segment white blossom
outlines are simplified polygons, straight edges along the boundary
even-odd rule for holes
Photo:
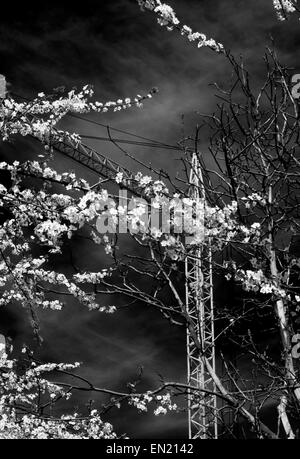
[[[208,47],[215,51],[219,53],[224,52],[224,48],[222,44],[217,42],[213,39],[207,39],[205,35],[201,33],[197,32],[193,32],[191,28],[186,25],[180,26],[180,22],[177,17],[172,7],[167,4],[163,3],[159,0],[137,0],[142,10],[146,9],[154,12],[158,16],[157,19],[158,23],[162,26],[166,26],[167,30],[172,31],[175,27],[180,31],[181,35],[186,36],[190,42],[196,42],[199,48],[205,46],[203,47]]]
[[[287,19],[289,15],[290,14],[296,11],[296,9],[294,5],[294,2],[289,0],[273,0],[273,5],[276,11],[278,19],[281,21],[283,21]]]

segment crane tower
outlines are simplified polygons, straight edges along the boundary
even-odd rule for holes
[[[210,240],[206,245],[188,250],[185,262],[186,294],[186,309],[195,330],[202,349],[200,351],[187,327],[187,383],[200,391],[190,391],[188,398],[188,412],[189,438],[196,439],[217,438],[217,402],[216,395],[203,392],[201,390],[215,391],[215,385],[206,369],[203,356],[207,359],[213,369],[215,370],[214,313],[212,255]],[[205,190],[201,168],[197,153],[194,153],[192,157],[189,182],[189,195],[195,201],[202,199],[204,203],[204,210],[206,201]]]

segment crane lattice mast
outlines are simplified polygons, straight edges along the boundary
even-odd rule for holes
[[[67,136],[62,136],[53,130],[51,137],[49,140],[49,144],[52,148],[82,165],[83,165],[99,175],[105,179],[115,182],[115,178],[118,173],[122,173],[122,187],[131,191],[135,196],[143,196],[143,188],[138,186],[138,184],[134,177],[134,174],[130,171],[116,162],[108,158],[94,149],[80,142],[80,143],[73,141]]]
[[[198,391],[191,391],[188,396],[188,410],[189,438],[194,439],[217,438],[217,404],[216,395],[201,391],[204,390],[215,393],[215,385],[206,369],[203,357],[207,359],[211,367],[215,370],[214,315],[213,288],[212,253],[210,243],[209,243],[195,249],[189,250],[185,263],[186,291],[186,309],[197,335],[198,340],[201,344],[201,351],[196,345],[188,329],[187,332],[187,379],[190,386],[200,390]],[[132,172],[88,146],[81,143],[77,144],[68,137],[63,138],[53,131],[49,144],[54,149],[88,168],[108,180],[114,180],[117,173],[122,173],[123,178],[122,186],[138,196],[143,196],[143,189],[138,186]],[[189,185],[189,196],[194,200],[202,199],[205,205],[206,198],[202,172],[198,157],[195,152],[192,157]],[[5,81],[0,80],[0,97],[5,98],[6,85]]]
[[[192,321],[193,328],[201,345],[202,349],[197,346],[188,328],[187,329],[187,383],[200,391],[190,391],[188,398],[189,438],[196,439],[217,438],[218,431],[217,418],[217,402],[216,395],[206,393],[201,390],[207,390],[215,393],[215,385],[206,368],[204,361],[205,356],[214,371],[216,363],[215,356],[214,317],[213,284],[212,255],[210,240],[208,243],[188,252],[185,262],[186,286],[186,307],[188,315]],[[189,181],[189,195],[194,201],[203,200],[205,210],[206,196],[202,173],[198,155],[193,153]]]

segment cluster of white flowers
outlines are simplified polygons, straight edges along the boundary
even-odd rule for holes
[[[154,9],[154,12],[158,14],[159,15],[158,19],[158,23],[162,26],[165,26],[172,27],[172,25],[177,25],[179,24],[179,20],[178,20],[174,11],[170,6],[164,3],[163,2],[162,4],[160,0],[157,0],[157,5]]]
[[[0,169],[10,171],[14,185],[9,190],[1,189],[0,205],[8,206],[14,217],[19,230],[23,227],[34,226],[34,235],[41,242],[51,248],[50,253],[59,253],[64,236],[71,238],[74,232],[101,215],[106,215],[113,218],[117,213],[115,200],[110,199],[106,190],[102,190],[97,193],[91,190],[87,182],[76,178],[74,173],[59,174],[48,166],[43,168],[38,162],[34,161],[21,165],[16,161],[12,166],[5,163],[0,163]],[[31,189],[20,189],[18,185],[22,177],[28,174],[51,181],[48,187],[49,188],[53,179],[65,186],[66,190],[79,190],[84,192],[82,197],[74,198],[66,194],[47,193],[47,187],[40,191],[35,191]],[[5,242],[9,244],[9,239]]]
[[[259,292],[263,294],[271,294],[277,297],[282,298],[286,298],[287,294],[286,290],[278,285],[275,281],[266,277],[261,268],[255,271],[249,270],[237,269],[235,275],[236,280],[241,281],[246,291],[250,291]]]
[[[60,224],[59,222],[55,221],[48,220],[43,222],[36,226],[35,231],[35,233],[38,237],[41,242],[47,242],[47,244],[53,246],[57,246],[58,239],[60,239],[62,235],[68,231],[68,227],[64,224]]]
[[[31,242],[46,244],[49,253],[58,252],[62,243],[61,238],[67,234],[70,238],[74,231],[93,219],[103,207],[109,197],[106,191],[96,193],[91,191],[87,183],[78,182],[71,172],[71,182],[64,173],[59,177],[53,170],[48,167],[44,169],[36,162],[23,168],[17,162],[12,165],[1,163],[0,168],[10,171],[14,184],[9,190],[2,188],[0,206],[8,207],[13,218],[7,219],[0,228],[0,247],[2,251],[2,259],[0,265],[0,286],[4,288],[1,294],[0,305],[5,305],[16,302],[20,303],[25,307],[38,307],[59,310],[63,307],[63,303],[57,299],[47,298],[48,283],[65,287],[68,293],[90,309],[110,313],[114,312],[116,308],[112,306],[104,306],[97,304],[94,293],[88,294],[76,285],[84,282],[99,283],[108,273],[107,269],[96,273],[87,273],[80,275],[72,282],[62,273],[41,269],[46,260],[46,257],[34,258],[30,255],[30,247],[26,240],[24,231],[28,233],[28,227],[32,228]],[[24,169],[34,171],[38,177],[53,177],[63,180],[68,184],[81,185],[86,192],[83,196],[75,199],[68,195],[47,193],[46,189],[38,191],[31,189],[22,189],[18,186],[19,182],[19,176]],[[12,254],[16,257],[11,261]]]
[[[171,260],[178,261],[183,259],[184,257],[185,252],[185,248],[181,239],[180,236],[167,235],[166,234],[164,238],[160,243],[161,247],[165,248],[166,253]]]
[[[65,186],[67,190],[77,189],[85,191],[88,191],[90,188],[86,180],[81,178],[77,178],[73,172],[66,172],[61,174],[56,171],[48,166],[44,167],[37,161],[31,161],[21,164],[16,160],[13,164],[9,164],[5,162],[0,162],[0,170],[5,170],[11,173],[12,179],[15,180],[18,175],[23,176],[29,175],[35,177],[43,179],[60,183]],[[29,194],[31,190],[27,190],[23,192]],[[2,191],[3,195],[5,191],[3,186]]]
[[[182,35],[187,37],[190,42],[196,42],[198,47],[199,48],[204,47],[208,47],[213,50],[219,53],[224,52],[224,46],[220,43],[216,42],[214,39],[210,38],[208,39],[205,34],[197,32],[193,32],[191,28],[187,26],[183,26],[181,30]]]
[[[296,9],[294,5],[294,2],[290,0],[273,0],[273,4],[276,11],[277,16],[280,21],[285,21],[291,13],[295,13]]]
[[[117,174],[115,178],[116,183],[118,184],[122,183],[123,179],[123,174],[124,173],[121,172],[117,173]]]
[[[27,272],[34,278],[35,282],[40,281],[45,282],[51,284],[60,285],[66,287],[67,291],[72,295],[82,304],[86,306],[90,310],[98,310],[101,312],[113,312],[110,308],[100,307],[98,303],[95,300],[95,294],[88,294],[77,286],[74,282],[70,282],[64,274],[51,271],[47,271],[43,269],[37,269]],[[102,273],[99,273],[98,279],[103,278]]]
[[[0,245],[3,250],[12,250],[16,255],[20,249],[23,257],[26,246],[19,248],[15,241],[19,239],[24,240],[23,228],[33,227],[32,241],[48,245],[48,253],[59,252],[65,236],[71,237],[75,231],[100,216],[115,218],[123,210],[116,207],[115,201],[110,199],[106,190],[96,192],[91,190],[87,183],[79,183],[74,174],[60,175],[48,166],[44,168],[37,162],[27,163],[25,170],[33,172],[39,177],[55,178],[59,183],[68,184],[72,183],[76,187],[80,185],[84,194],[77,198],[65,194],[49,193],[46,188],[40,191],[19,188],[19,177],[24,169],[17,162],[10,166],[3,162],[0,167],[11,172],[14,184],[10,190],[2,189],[2,199],[9,208],[14,218],[5,222],[1,229],[2,233]],[[57,310],[64,306],[60,301],[47,298],[41,290],[37,291],[37,283],[48,283],[65,287],[69,293],[91,310],[97,310],[110,313],[115,311],[115,306],[98,306],[94,294],[84,292],[77,284],[87,283],[94,284],[100,283],[109,274],[107,270],[99,273],[85,273],[76,275],[72,282],[62,274],[42,269],[40,265],[35,265],[35,260],[24,259],[28,263],[18,263],[9,271],[3,262],[0,267],[1,286],[9,285],[13,279],[14,285],[2,293],[1,304],[7,304],[15,300],[27,305],[30,298],[34,300],[34,305]],[[203,207],[203,214],[199,221],[199,226],[192,225],[190,233],[185,227],[186,234],[192,234],[192,244],[198,245],[204,243],[207,237],[213,238],[215,246],[223,245],[236,237],[245,242],[259,232],[259,225],[255,223],[248,227],[237,225],[234,215],[237,209],[237,203],[233,202],[222,208],[207,206]],[[130,231],[143,233],[143,237],[159,240],[160,244],[170,258],[176,261],[184,258],[186,250],[181,236],[168,232],[164,233],[156,228],[145,231],[146,218],[148,219],[147,203],[133,206],[133,209],[128,211],[126,216]],[[134,177],[139,186],[154,198],[154,206],[163,207],[168,191],[164,183],[139,173]],[[107,235],[99,236],[94,233],[92,238],[97,238],[96,243],[103,243],[106,253],[111,254],[113,250],[113,242]],[[191,211],[196,202],[183,196],[182,200],[188,215],[182,215],[184,221],[192,222]],[[170,211],[174,208],[174,200],[166,200]],[[172,223],[172,217],[166,226]],[[173,199],[179,199],[177,195]]]
[[[48,403],[51,408],[60,400],[69,400],[71,393],[58,384],[51,383],[44,375],[55,371],[70,371],[78,368],[79,363],[71,364],[49,364],[37,365],[33,363],[22,373],[17,372],[17,361],[9,359],[7,354],[3,353],[0,359],[0,439],[112,439],[117,437],[113,430],[112,425],[102,421],[99,412],[95,409],[84,415],[78,413],[66,414],[56,417],[44,408],[43,414],[40,414],[41,399],[44,405]]]
[[[213,237],[216,241],[219,240],[226,239],[228,243],[228,241],[234,237],[237,233],[238,227],[236,223],[235,216],[237,209],[237,201],[231,201],[233,202],[223,207],[211,206],[205,204],[204,210],[205,214],[205,237]]]
[[[266,198],[258,193],[252,193],[251,195],[244,197],[241,198],[241,200],[245,203],[245,207],[249,209],[249,208],[254,207],[258,205],[263,206],[265,206],[267,202]]]
[[[102,271],[94,273],[94,272],[85,273],[81,274],[77,274],[73,276],[74,280],[79,283],[89,283],[96,284],[101,283],[102,280],[111,274],[111,270],[107,269],[103,269]]]
[[[254,223],[247,227],[238,223],[236,216],[238,205],[236,201],[222,207],[208,205],[202,200],[195,200],[176,194],[169,198],[169,192],[163,181],[155,181],[149,176],[139,173],[134,176],[137,184],[145,195],[151,198],[151,216],[149,212],[149,202],[140,198],[132,198],[128,207],[112,206],[104,214],[112,220],[115,219],[113,227],[117,228],[118,217],[125,217],[129,232],[142,235],[143,239],[154,239],[159,242],[173,260],[183,259],[186,250],[182,239],[178,234],[183,234],[189,238],[187,244],[191,246],[198,246],[204,244],[209,237],[217,248],[221,248],[230,241],[238,241],[244,243],[256,241],[260,236],[260,223]],[[161,228],[155,219],[161,212]],[[111,251],[111,241],[107,240],[107,251]],[[101,243],[98,235],[96,243]],[[258,197],[253,196],[253,200]]]
[[[153,411],[156,416],[163,414],[164,416],[169,411],[176,411],[178,407],[175,403],[172,402],[170,392],[162,395],[155,395],[149,391],[144,394],[140,394],[136,396],[131,397],[129,400],[129,404],[134,406],[141,412],[148,412],[148,406],[151,402],[156,404],[157,408]]]
[[[250,239],[255,240],[260,236],[260,226],[258,223],[254,223],[248,227],[239,224],[236,217],[238,206],[236,201],[233,201],[229,204],[222,207],[216,206],[211,206],[206,203],[196,202],[191,201],[187,207],[188,213],[186,218],[187,222],[190,214],[190,210],[198,204],[198,214],[195,219],[190,217],[190,234],[192,235],[189,239],[189,245],[201,245],[210,239],[212,246],[221,249],[224,245],[231,241],[239,241],[246,244]]]
[[[143,189],[143,193],[147,196],[151,195],[155,197],[156,196],[160,196],[164,194],[166,195],[170,192],[164,182],[159,180],[155,180],[150,176],[144,175],[140,172],[138,172],[135,176],[134,178],[136,182],[137,186]]]
[[[145,96],[138,95],[133,99],[128,98],[105,102],[89,102],[88,99],[93,95],[93,91],[90,86],[85,86],[82,91],[76,92],[72,90],[66,96],[62,96],[54,100],[47,98],[44,93],[40,93],[37,98],[32,101],[19,103],[10,97],[3,99],[0,114],[0,137],[4,140],[8,140],[12,135],[19,134],[23,136],[31,135],[42,140],[48,140],[50,134],[61,119],[68,113],[86,113],[91,112],[104,113],[111,109],[118,111],[123,109],[127,109],[133,106],[142,107],[142,101],[151,98],[157,89],[152,90]],[[70,134],[66,132],[64,134],[68,134],[73,140],[78,141],[79,137],[75,134]]]
[[[140,180],[137,179],[138,176],[136,176],[136,179],[139,181],[139,185],[143,187],[145,187],[151,183],[152,181],[152,177],[150,176],[144,176],[140,178]]]
[[[167,414],[168,411],[175,411],[177,410],[177,406],[176,404],[172,402],[170,393],[169,393],[162,395],[158,395],[156,396],[156,400],[159,405],[153,413],[157,416],[163,414],[163,415]]]
[[[201,33],[197,32],[193,32],[191,28],[185,25],[181,26],[179,25],[180,23],[172,7],[164,3],[159,0],[137,0],[142,10],[146,9],[152,11],[157,14],[158,18],[158,23],[162,26],[166,26],[169,31],[173,30],[176,26],[180,31],[181,35],[186,36],[190,42],[197,42],[198,47],[208,47],[213,50],[219,53],[224,52],[224,48],[222,44],[217,42],[213,39],[207,39],[205,35]]]
[[[36,161],[21,165],[17,162],[11,165],[0,163],[0,169],[9,170],[14,184],[11,190],[1,189],[2,200],[10,208],[15,220],[8,221],[10,225],[14,224],[14,231],[18,230],[21,239],[22,227],[34,227],[32,239],[47,245],[50,253],[60,252],[65,236],[71,238],[74,233],[85,225],[99,218],[110,219],[115,227],[118,221],[118,216],[123,215],[127,220],[130,232],[143,232],[143,236],[160,239],[164,232],[158,229],[154,234],[152,227],[148,230],[149,217],[147,205],[136,205],[126,213],[121,206],[117,207],[115,200],[111,199],[105,189],[98,192],[92,190],[87,182],[78,180],[73,172],[66,174],[59,174],[53,169],[48,166],[44,167]],[[142,188],[144,193],[152,197],[153,207],[166,206],[171,216],[176,202],[181,200],[185,207],[183,211],[187,215],[179,215],[187,225],[191,223],[191,232],[184,228],[185,232],[193,235],[191,244],[198,244],[204,242],[204,237],[213,237],[217,244],[221,244],[236,237],[238,233],[244,235],[244,243],[258,230],[256,223],[249,228],[237,226],[234,216],[237,209],[237,203],[233,202],[223,208],[211,207],[207,205],[203,208],[197,227],[192,217],[192,210],[196,203],[191,199],[174,195],[174,199],[165,201],[169,191],[163,182],[139,173],[135,177],[138,187]],[[79,189],[85,193],[80,197],[76,198],[66,194],[47,193],[47,187],[40,191],[32,189],[25,189],[21,190],[19,186],[20,177],[27,172],[37,177],[45,178],[50,181],[54,180],[62,184],[68,189]],[[175,260],[182,259],[185,250],[181,239],[171,234],[167,229],[165,238],[161,242],[170,257]],[[113,242],[107,235],[101,236],[92,231],[92,237],[96,243],[103,243],[106,253],[111,254],[113,250]],[[89,297],[92,301],[87,301],[81,290],[72,286],[72,292],[92,309],[96,308],[93,299]],[[7,248],[18,250],[12,243],[13,238],[4,235],[1,242]],[[164,223],[168,229],[172,224],[176,226],[176,212]],[[58,309],[62,306],[58,303],[45,302],[42,306]],[[7,296],[4,302],[10,301]],[[118,175],[117,180],[123,178]]]
[[[149,403],[152,399],[152,397],[148,396],[144,395],[141,397],[137,396],[135,397],[131,397],[129,400],[129,404],[137,408],[138,411],[143,412],[147,412],[148,410],[147,403]]]

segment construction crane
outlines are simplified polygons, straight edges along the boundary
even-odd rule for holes
[[[214,370],[216,365],[215,352],[213,286],[212,252],[210,242],[204,246],[191,249],[187,248],[188,254],[185,261],[186,295],[186,309],[196,331],[198,340],[202,345],[200,351],[187,328],[187,379],[188,385],[200,390],[195,397],[195,391],[188,392],[188,430],[190,439],[196,439],[217,438],[218,433],[217,410],[217,401],[215,393],[215,385],[206,369],[203,357],[207,359]],[[139,187],[132,172],[116,163],[94,149],[82,143],[77,143],[68,137],[63,137],[54,130],[48,144],[52,148],[82,165],[104,178],[115,182],[116,174],[122,173],[122,186],[137,196],[143,196],[143,188]],[[202,171],[197,153],[192,153],[189,183],[189,195],[194,200],[202,199],[205,205],[206,199]],[[203,389],[209,392],[202,392]]]
[[[205,356],[214,371],[216,366],[215,351],[214,316],[213,285],[212,252],[209,239],[207,244],[192,250],[187,250],[187,256],[185,260],[186,296],[186,309],[195,330],[202,349],[198,348],[188,329],[187,330],[187,384],[200,390],[196,397],[191,392],[188,396],[189,438],[196,439],[217,438],[218,432],[216,387],[206,368],[203,357]],[[196,202],[203,200],[205,210],[206,196],[201,166],[196,152],[192,156],[189,183],[189,195]],[[211,393],[201,392],[203,388]]]
[[[202,348],[201,354],[187,328],[187,381],[190,386],[199,389],[199,395],[197,401],[191,393],[188,394],[188,414],[189,438],[194,439],[217,438],[218,433],[217,412],[217,399],[215,393],[215,386],[205,367],[202,356],[205,356],[213,369],[215,369],[214,308],[213,297],[213,284],[212,253],[210,243],[203,248],[198,248],[188,253],[185,262],[186,294],[186,309],[192,321]],[[138,186],[133,173],[86,145],[73,142],[68,138],[53,135],[50,142],[51,147],[107,179],[114,181],[116,174],[121,172],[123,177],[122,186],[137,196],[143,196],[143,188]],[[205,191],[200,164],[196,152],[192,155],[189,185],[189,195],[195,201],[201,199],[205,201]],[[208,390],[214,394],[204,394],[201,389]]]

